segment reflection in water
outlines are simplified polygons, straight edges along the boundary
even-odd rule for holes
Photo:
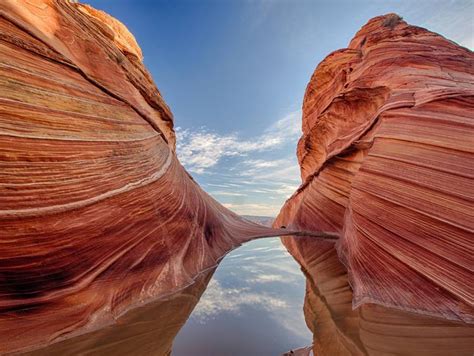
[[[217,268],[201,274],[194,284],[167,299],[154,302],[133,310],[118,319],[115,324],[100,330],[54,344],[30,355],[170,355],[172,348],[174,356],[281,355],[291,349],[296,351],[285,355],[306,356],[312,351],[317,355],[364,355],[377,356],[383,354],[424,355],[471,355],[474,348],[474,328],[466,325],[370,304],[352,310],[352,292],[349,286],[346,272],[332,244],[308,238],[284,238],[285,243],[301,264],[306,275],[307,280],[294,259],[286,251],[278,238],[253,241],[230,253]],[[312,331],[307,330],[304,317]],[[303,346],[313,344],[313,349]]]
[[[341,262],[332,243],[320,241],[307,237],[293,238],[283,238],[284,244],[301,265],[307,277],[307,284],[304,311],[305,317],[313,334],[313,351],[315,355],[345,355],[378,356],[382,355],[439,356],[474,356],[474,329],[473,325],[448,320],[372,304],[366,303],[355,309],[352,308],[353,295],[349,283],[347,271]]]
[[[135,309],[122,316],[111,326],[54,344],[28,354],[38,356],[71,355],[170,355],[173,343],[173,355],[179,356],[246,355],[280,355],[289,350],[311,344],[312,336],[305,324],[302,310],[305,290],[305,279],[298,265],[285,249],[277,237],[250,242],[226,256],[214,274],[215,269],[202,273],[194,284],[165,300],[160,300]]]
[[[151,303],[133,310],[116,320],[115,324],[97,331],[60,342],[29,354],[38,356],[67,355],[109,355],[113,356],[128,355],[170,355],[172,342],[176,335],[191,313],[207,285],[215,269],[213,269],[199,275],[194,284],[167,299]]]
[[[180,356],[225,355],[280,355],[291,349],[311,344],[312,336],[306,326],[302,310],[305,290],[305,279],[298,265],[282,245],[278,238],[264,239],[251,242],[234,251],[223,260],[190,318],[177,337],[173,347],[173,355]]]
[[[369,304],[352,311],[352,292],[349,286],[346,273],[332,245],[310,238],[284,239],[288,247],[302,265],[306,278],[293,258],[286,251],[278,238],[253,241],[230,253],[221,263],[216,272],[210,270],[200,275],[195,284],[170,297],[133,310],[118,319],[115,324],[97,331],[57,343],[30,354],[35,355],[170,355],[172,348],[174,356],[281,355],[292,348],[296,352],[285,355],[308,356],[312,347],[300,348],[305,345],[314,345],[313,353],[319,355],[371,355],[390,354],[417,355],[473,355],[474,328],[461,324]],[[307,330],[304,317],[312,331]]]

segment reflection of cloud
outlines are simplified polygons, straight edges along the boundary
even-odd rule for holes
[[[249,252],[262,251],[268,250],[270,248],[266,247],[255,247],[257,248],[253,248],[249,250]]]
[[[272,252],[281,252],[283,253],[276,254],[272,253],[271,256],[272,259],[280,257],[284,257],[287,258],[287,251],[279,241],[278,240],[279,246],[274,247],[270,246],[266,247],[258,247],[247,250],[250,253],[259,252],[260,254],[260,251],[265,253],[262,257],[266,257],[267,253]]]
[[[257,267],[270,269],[271,268],[272,268],[277,271],[300,276],[302,272],[301,271],[299,267],[294,263],[291,263],[294,261],[290,261],[283,264],[281,260],[278,264],[275,264],[275,261],[259,261],[261,260],[254,262]]]
[[[254,260],[258,258],[255,256],[248,256],[250,257],[245,257],[241,259],[243,260]]]
[[[257,293],[248,288],[223,288],[216,279],[212,279],[209,284],[207,289],[193,313],[198,322],[203,323],[207,320],[216,316],[220,313],[225,312],[239,314],[242,306],[251,306],[257,308],[263,309],[269,312],[276,310],[280,311],[289,307],[285,300],[272,296],[266,293]]]
[[[285,254],[287,250],[285,250],[287,249],[282,246],[284,245],[282,245],[272,248],[268,249],[267,252],[278,251],[285,252]]]
[[[279,282],[283,282],[287,283],[290,282],[288,276],[281,275],[277,274],[262,274],[258,275],[254,278],[248,280],[248,282],[253,283],[260,283]]]
[[[264,322],[284,328],[287,333],[306,339],[311,341],[311,335],[305,325],[303,312],[304,288],[305,278],[299,269],[299,266],[283,247],[279,239],[264,239],[250,242],[225,257],[193,313],[192,317],[197,323],[206,324],[214,330],[211,326],[212,320],[217,319],[221,313],[230,313],[232,318],[243,325],[250,319],[249,313],[253,314],[255,310],[266,314],[269,320]]]
[[[226,259],[240,258],[240,257],[245,255],[241,254],[232,254],[226,257]]]

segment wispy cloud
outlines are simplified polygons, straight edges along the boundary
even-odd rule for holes
[[[295,148],[297,140],[301,134],[301,110],[291,112],[275,122],[259,134],[246,137],[236,132],[225,134],[212,131],[205,127],[194,130],[177,128],[177,153],[180,160],[187,170],[194,174],[199,182],[208,192],[225,206],[238,214],[247,215],[276,216],[284,200],[290,196],[300,183],[299,167],[296,161]]]
[[[249,280],[250,283],[263,283],[280,282],[287,283],[289,282],[288,277],[283,275],[277,274],[260,274],[254,278]]]
[[[245,177],[253,182],[256,180],[263,180],[272,179],[274,182],[285,181],[299,182],[299,167],[296,161],[293,157],[287,157],[283,159],[273,160],[247,160],[242,162],[242,166],[239,175]]]
[[[264,202],[260,204],[256,203],[223,203],[224,206],[238,214],[243,215],[269,216],[275,216],[281,207],[281,203],[275,204],[271,204]]]
[[[212,191],[208,192],[212,195],[225,196],[232,196],[237,197],[242,196],[246,196],[246,194],[236,192],[224,191]]]
[[[249,139],[242,138],[238,133],[232,133],[223,135],[212,131],[204,127],[194,130],[177,128],[177,152],[181,162],[189,171],[200,174],[204,173],[208,169],[214,166],[222,159],[226,157],[247,156],[251,153],[266,151],[276,148],[289,141],[293,140],[301,134],[300,129],[300,121],[301,111],[299,110],[287,115],[272,125],[260,135]],[[256,163],[262,165],[262,161]]]
[[[263,312],[271,325],[284,328],[292,335],[308,339],[312,336],[304,326],[304,319],[301,310],[303,306],[305,280],[295,260],[291,257],[278,239],[270,239],[266,240],[257,240],[246,244],[230,254],[224,259],[198,304],[191,317],[198,323],[205,324],[215,319],[219,320],[229,317],[236,321],[247,320],[248,316],[257,313]],[[267,265],[261,265],[264,261]]]
[[[425,27],[432,31],[437,32],[463,46],[473,50],[474,48],[474,22],[471,17],[474,11],[474,2],[471,0],[452,0],[450,1],[441,1],[435,2],[437,6],[433,6],[433,1],[420,2],[421,6],[413,6],[413,2],[401,2],[397,10],[404,16],[409,23]]]
[[[272,296],[267,293],[255,293],[250,287],[238,288],[223,288],[216,279],[212,279],[199,303],[193,312],[193,315],[199,322],[204,323],[208,320],[218,315],[223,312],[238,314],[243,306],[250,306],[263,309],[269,311],[280,310],[288,308],[287,302],[283,299]]]
[[[249,166],[253,167],[257,169],[265,168],[281,167],[283,163],[284,164],[286,163],[284,159],[275,160],[271,161],[259,159],[254,159],[256,160],[247,160],[243,161],[243,163]]]

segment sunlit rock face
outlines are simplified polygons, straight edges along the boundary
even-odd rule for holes
[[[31,350],[112,324],[130,309],[176,292],[193,283],[198,273],[212,267],[230,249],[255,237],[276,234],[275,230],[245,221],[221,206],[200,189],[179,163],[174,152],[175,142],[172,116],[141,60],[142,54],[134,38],[123,25],[106,14],[90,7],[67,1],[0,0],[0,306],[0,353]]]
[[[409,25],[394,14],[373,18],[358,32],[347,48],[333,52],[318,65],[307,87],[303,107],[303,135],[298,144],[298,155],[303,183],[282,209],[274,225],[298,229],[340,233],[340,239],[335,243],[287,237],[282,240],[307,273],[308,281],[305,311],[308,325],[314,332],[315,354],[441,354],[472,354],[474,347],[474,331],[469,325],[474,321],[473,260],[473,243],[474,217],[472,184],[474,161],[473,149],[474,139],[474,56],[472,52],[428,30]]]

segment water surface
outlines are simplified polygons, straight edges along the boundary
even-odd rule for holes
[[[174,356],[255,355],[280,355],[289,350],[311,344],[312,336],[304,321],[303,308],[305,289],[305,278],[298,265],[288,253],[278,238],[269,238],[254,241],[246,244],[227,255],[217,269],[201,299],[188,320],[175,339],[173,350]]]

